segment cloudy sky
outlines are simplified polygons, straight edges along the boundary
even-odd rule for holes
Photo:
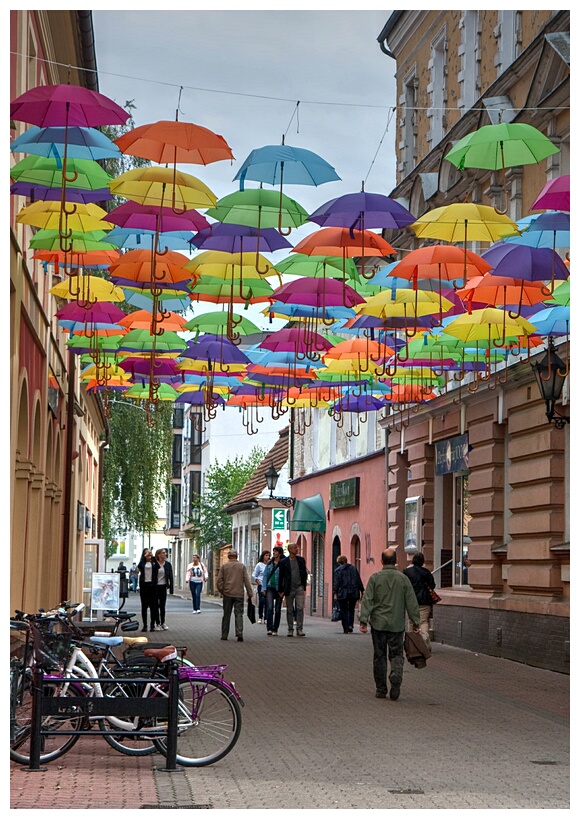
[[[222,135],[231,147],[236,162],[221,161],[208,166],[194,165],[182,166],[183,170],[201,179],[219,198],[239,188],[233,178],[250,151],[265,145],[284,143],[316,152],[334,167],[341,181],[317,186],[285,186],[284,191],[310,212],[332,198],[360,190],[363,180],[367,191],[388,194],[395,184],[394,141],[395,122],[392,110],[395,103],[394,61],[381,52],[377,38],[391,12],[383,10],[347,11],[244,10],[174,11],[93,10],[93,18],[100,91],[122,105],[133,100],[136,125],[174,119],[179,105],[179,120],[202,125]],[[235,451],[245,451],[255,445],[271,448],[283,423],[264,420],[260,434],[248,437],[232,409],[233,420],[223,438],[223,446],[212,451],[220,460]],[[318,227],[311,225],[294,230],[288,238],[293,245]],[[268,256],[274,263],[288,254],[286,250]]]

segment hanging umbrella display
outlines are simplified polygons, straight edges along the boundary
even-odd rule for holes
[[[506,237],[520,235],[516,224],[506,216],[498,213],[492,207],[474,203],[453,203],[425,213],[410,226],[418,238],[426,239],[430,238],[437,239],[454,244],[458,243],[477,242],[494,243]]]
[[[104,95],[81,86],[66,84],[37,86],[25,92],[10,103],[10,116],[13,120],[26,122],[40,127],[59,126],[98,127],[104,125],[124,125],[131,115]]]
[[[522,317],[514,318],[508,317],[506,311],[493,307],[488,307],[483,309],[473,310],[471,314],[466,314],[452,320],[445,328],[446,333],[456,337],[463,341],[483,340],[488,342],[488,348],[504,346],[507,338],[514,338],[534,334],[535,328],[531,323]]]
[[[530,210],[534,210],[551,209],[563,211],[570,211],[570,175],[561,175],[547,182],[530,208]]]
[[[182,214],[191,209],[213,207],[218,199],[215,195],[203,182],[193,176],[177,170],[174,176],[173,169],[153,166],[142,168],[135,168],[125,172],[109,183],[110,190],[114,195],[126,198],[144,205],[152,205],[160,208],[169,206]]]
[[[72,230],[66,240],[68,246],[62,247],[63,239],[58,230],[39,229],[28,244],[34,249],[42,249],[54,252],[62,251],[64,255],[68,254],[70,257],[75,254],[99,250],[106,250],[117,251],[116,246],[106,244],[106,232],[101,230],[82,232]]]
[[[191,319],[185,323],[184,329],[198,334],[203,333],[207,333],[219,336],[225,337],[236,344],[241,343],[241,337],[246,335],[257,334],[261,331],[252,321],[236,313],[232,313],[230,318],[229,312],[223,311],[221,312],[209,312]]]
[[[61,201],[62,197],[61,189],[35,183],[22,181],[18,181],[10,186],[10,193],[28,198],[33,202],[41,200],[44,201]],[[108,188],[98,188],[94,190],[87,190],[79,188],[73,188],[67,187],[65,197],[66,203],[74,204],[79,202],[83,204],[105,202],[112,199],[113,197]]]
[[[469,280],[464,288],[457,290],[457,295],[467,303],[468,313],[472,312],[473,303],[489,306],[515,307],[517,312],[508,311],[511,317],[520,316],[522,305],[533,305],[546,301],[551,295],[550,290],[540,281],[532,281],[487,273],[483,276],[475,277]]]
[[[215,207],[206,211],[206,215],[223,223],[236,224],[259,228],[296,228],[308,221],[308,213],[298,202],[283,194],[281,199],[276,191],[259,188],[237,191],[227,195],[218,200]]]
[[[362,304],[355,306],[355,312],[360,315],[370,315],[380,318],[383,322],[394,317],[403,319],[405,332],[408,337],[414,336],[417,332],[420,325],[418,317],[432,316],[439,312],[441,314],[446,312],[452,307],[452,303],[437,292],[407,289],[398,289],[394,294],[390,291],[382,291],[376,295],[370,297]],[[410,321],[414,322],[411,327]]]
[[[343,260],[341,256],[310,255],[300,254],[291,255],[276,264],[276,269],[279,273],[283,274],[316,278],[342,278],[346,273],[346,278],[352,280],[358,280],[358,273],[355,262],[350,257]]]
[[[125,250],[134,250],[147,249],[153,251],[158,255],[163,255],[170,250],[174,251],[188,249],[192,234],[188,231],[173,231],[163,233],[135,228],[131,229],[115,228],[107,236],[107,242]]]
[[[554,288],[555,280],[566,280],[569,275],[569,270],[556,252],[546,248],[537,248],[523,245],[499,242],[482,253],[482,258],[491,265],[495,276],[515,276],[526,281],[538,281],[549,282],[550,293]]]
[[[178,231],[197,231],[210,226],[208,220],[194,208],[177,214],[169,207],[161,207],[150,205],[144,205],[134,201],[127,201],[108,212],[107,219],[118,227],[126,229],[141,229],[149,231],[162,233]]]
[[[537,214],[525,217],[517,222],[521,235],[504,239],[505,243],[527,245],[531,247],[553,249],[570,247],[570,218],[568,213],[552,211],[541,214]]]
[[[117,138],[114,142],[124,154],[148,159],[159,164],[196,164],[207,165],[218,161],[235,159],[231,150],[224,137],[215,133],[209,129],[189,122],[161,120],[131,129]]]
[[[107,188],[113,177],[104,171],[98,163],[92,160],[74,159],[68,160],[67,169],[74,177],[68,180],[65,176],[64,165],[52,157],[47,157],[30,155],[25,157],[10,168],[10,177],[17,182],[35,184],[62,189],[63,177],[65,177],[67,189],[74,189],[93,190]]]
[[[104,220],[107,215],[106,211],[95,204],[77,204],[73,213],[65,212],[64,221],[64,236],[70,236],[69,231],[82,232],[89,232],[97,230],[108,231],[113,227],[112,223]],[[16,217],[16,222],[35,226],[42,229],[57,230],[62,219],[61,207],[60,202],[49,202],[41,201],[22,207]]]
[[[464,276],[470,277],[479,276],[491,270],[492,266],[477,254],[451,245],[431,245],[416,249],[407,254],[401,261],[394,263],[386,280],[392,276],[407,279],[414,289],[417,289],[419,280],[436,279],[436,287],[440,290],[452,284],[457,287],[457,281],[463,279],[463,287],[466,283]]]
[[[178,354],[184,353],[187,347],[187,342],[178,336],[176,332],[167,331],[160,337],[152,334],[148,329],[132,329],[124,335],[118,347],[118,352],[133,353],[149,353],[154,351],[156,355],[173,353]]]
[[[293,248],[293,252],[309,255],[340,256],[343,260],[343,279],[346,279],[346,259],[355,257],[388,256],[396,252],[389,243],[380,236],[368,230],[361,231],[338,227],[322,228],[301,241]],[[375,271],[373,271],[371,276],[365,275],[365,278],[371,278]]]
[[[280,351],[292,353],[297,361],[303,361],[307,359],[311,361],[316,361],[320,359],[322,354],[331,349],[332,344],[319,333],[313,332],[305,325],[287,329],[283,329],[269,334],[267,338],[257,346],[262,349],[274,352]]]
[[[66,127],[54,126],[41,128],[37,126],[32,126],[11,142],[10,149],[12,153],[25,153],[39,156],[52,157],[61,163],[66,147],[68,157],[72,159],[87,159],[96,161],[112,157],[121,157],[121,150],[104,134],[95,128],[69,127],[67,132]]]
[[[98,301],[120,302],[125,299],[123,290],[107,280],[94,276],[86,276],[72,275],[66,280],[50,288],[49,292],[53,295],[64,299],[75,300],[79,306],[89,306]]]
[[[126,313],[113,303],[100,301],[86,307],[79,306],[76,302],[69,302],[58,310],[55,315],[59,324],[64,327],[73,323],[77,324],[81,323],[90,328],[115,325],[117,328],[117,335],[121,333],[124,328],[117,323],[126,318]],[[72,332],[77,331],[73,328],[69,327]]]
[[[184,267],[189,261],[188,257],[176,251],[170,251],[159,258],[152,251],[145,249],[141,250],[131,250],[125,253],[109,267],[111,280],[118,278],[142,283],[149,282],[153,285],[157,283],[170,284],[182,282],[190,282],[196,276]]]

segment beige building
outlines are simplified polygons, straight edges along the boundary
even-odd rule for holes
[[[66,352],[65,339],[56,324],[55,313],[60,305],[47,291],[57,282],[52,266],[46,269],[33,258],[29,246],[32,230],[15,222],[15,217],[28,200],[20,196],[10,196],[10,551],[11,571],[10,608],[30,611],[54,606],[64,599],[80,602],[93,570],[104,571],[104,562],[98,563],[100,516],[101,454],[106,441],[107,424],[100,399],[87,394],[79,384],[77,360]],[[91,11],[10,10],[10,100],[36,86],[69,82],[98,90]],[[9,123],[11,140],[31,126],[21,121]],[[24,156],[11,154],[12,164]]]

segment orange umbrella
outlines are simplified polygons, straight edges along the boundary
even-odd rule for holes
[[[507,306],[517,305],[519,310],[515,314],[509,311],[509,315],[514,318],[520,315],[522,304],[527,306],[540,303],[551,297],[550,289],[541,282],[529,281],[521,279],[494,275],[487,272],[485,275],[472,278],[467,282],[466,286],[456,291],[458,296],[466,302],[469,314],[471,314],[473,303],[489,306]]]
[[[352,230],[348,228],[329,227],[320,229],[299,242],[291,251],[307,255],[334,256],[343,257],[343,278],[346,279],[346,258],[378,256],[385,257],[395,254],[394,248],[379,235],[369,230]]]
[[[436,245],[421,247],[409,253],[393,267],[388,275],[408,279],[412,282],[413,289],[417,289],[417,280],[429,278],[439,278],[439,291],[444,287],[443,281],[452,283],[456,280],[482,275],[492,269],[492,266],[476,253],[451,245]]]
[[[223,137],[204,127],[186,122],[163,120],[137,127],[123,134],[114,141],[123,153],[148,159],[159,164],[200,164],[207,165],[214,162],[234,158],[231,148]]]
[[[169,251],[161,257],[149,250],[132,250],[127,252],[119,259],[109,266],[111,279],[128,279],[138,282],[162,283],[166,284],[186,281],[190,281],[196,277],[183,266],[189,262],[189,258],[175,251]]]
[[[84,252],[64,252],[60,250],[54,250],[40,249],[35,252],[32,258],[51,263],[82,267],[89,267],[105,265],[109,265],[119,259],[121,255],[118,251],[110,250],[96,250]]]
[[[121,326],[132,329],[150,329],[154,318],[151,312],[144,310],[139,310],[129,314],[118,322]],[[176,332],[180,332],[184,330],[184,326],[187,322],[187,319],[173,312],[166,312],[157,314],[155,321],[156,327],[161,327],[165,330]]]

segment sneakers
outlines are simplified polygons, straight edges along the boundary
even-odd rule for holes
[[[398,700],[400,693],[400,686],[396,686],[392,685],[391,688],[390,693],[389,695],[391,700],[396,701],[394,700]]]
[[[221,640],[228,640],[228,638],[223,636],[222,635]]]
[[[270,630],[268,630],[267,633],[267,635],[272,636],[273,634],[274,633]]]
[[[263,618],[259,618],[258,620],[258,624],[263,624],[264,622]]]
[[[161,629],[164,630],[168,630],[168,626],[164,623],[162,624],[161,625]]]
[[[376,690],[375,697],[378,698],[385,698],[387,697],[387,693],[379,690]]]
[[[304,637],[305,635],[305,633],[301,630],[297,630],[297,636],[300,637]]]
[[[294,635],[293,629],[292,631],[288,631],[287,636],[289,637],[293,637]]]
[[[278,631],[274,631],[272,632],[273,636],[277,636],[278,635]]]

